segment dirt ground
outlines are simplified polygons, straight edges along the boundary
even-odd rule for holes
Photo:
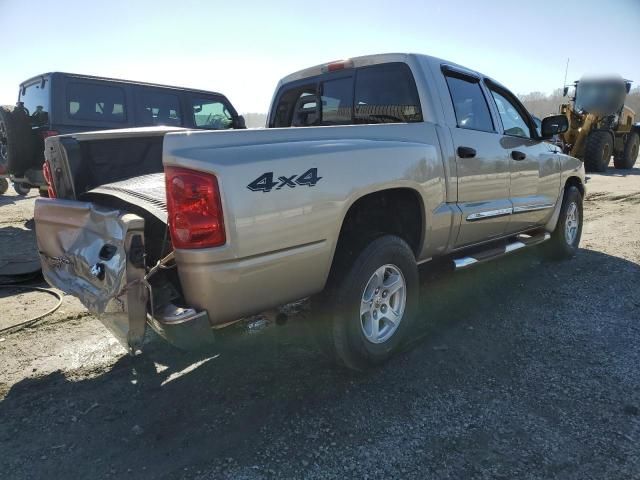
[[[260,479],[275,478],[483,478],[640,479],[640,170],[590,176],[581,249],[575,259],[560,263],[542,262],[534,249],[460,273],[450,273],[436,265],[426,265],[422,272],[422,321],[413,345],[379,370],[357,376],[332,367],[312,346],[299,318],[259,334],[243,336],[206,354],[183,354],[150,335],[144,356],[131,359],[98,321],[85,313],[79,302],[66,296],[61,309],[35,326],[15,333],[0,334],[0,477],[9,479],[46,478]],[[0,262],[34,256],[32,213],[34,199],[8,195],[0,198]],[[41,293],[20,294],[0,289],[0,329],[48,309],[56,300]]]

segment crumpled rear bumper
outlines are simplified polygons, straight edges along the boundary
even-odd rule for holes
[[[213,335],[206,311],[185,310],[185,315],[157,315],[153,318],[149,313],[150,298],[153,292],[147,280],[144,246],[144,218],[116,209],[106,208],[87,202],[52,199],[37,199],[35,209],[36,236],[44,278],[50,285],[76,297],[100,320],[131,353],[141,349],[147,323],[166,340],[180,348],[189,349],[213,342]]]

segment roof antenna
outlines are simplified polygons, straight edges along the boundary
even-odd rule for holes
[[[570,59],[568,56],[566,64],[565,73],[564,79],[563,88],[566,87],[567,83],[567,76],[569,64]]]

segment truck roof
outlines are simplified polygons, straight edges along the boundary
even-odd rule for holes
[[[359,67],[378,64],[396,62],[403,62],[407,63],[411,58],[416,59],[423,59],[457,67],[479,76],[486,77],[479,72],[446,60],[424,54],[410,53],[385,53],[381,54],[376,54],[354,57],[321,64],[300,70],[284,77],[280,81],[279,85],[302,79],[319,75],[325,72],[328,65],[340,62],[349,62],[354,67]]]
[[[176,86],[144,82],[131,80],[119,79],[114,78],[64,72],[55,71],[36,75],[24,81],[20,84],[20,88],[27,84],[31,83],[35,80],[41,79],[42,77],[61,76],[80,79],[104,81],[114,82],[152,87],[178,90],[203,93],[224,96],[221,92]]]

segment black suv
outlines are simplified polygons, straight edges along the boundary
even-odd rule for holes
[[[243,117],[239,115],[226,97],[220,93],[160,85],[66,73],[55,72],[36,76],[20,84],[19,100],[15,107],[0,106],[0,175],[10,175],[16,184],[28,187],[42,187],[46,185],[42,172],[44,139],[49,136],[86,131],[160,125],[200,129],[217,129],[246,128]]]

